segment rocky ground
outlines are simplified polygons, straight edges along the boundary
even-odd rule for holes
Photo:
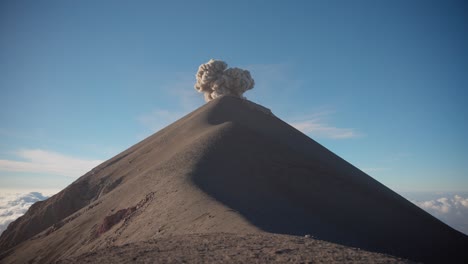
[[[241,235],[222,233],[214,233],[210,234],[200,234],[182,235],[105,248],[70,259],[61,260],[57,263],[167,263],[411,263],[410,261],[386,255],[343,246],[311,238],[284,235],[264,234],[255,234]]]

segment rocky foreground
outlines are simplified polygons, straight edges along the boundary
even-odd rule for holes
[[[316,263],[413,263],[407,260],[386,255],[344,246],[311,238],[285,235],[263,234],[252,234],[242,235],[223,233],[213,233],[211,234],[199,234],[181,235],[135,243],[109,247],[81,255],[77,257],[63,260],[57,263],[184,263]]]

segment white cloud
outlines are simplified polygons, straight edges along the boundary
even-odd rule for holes
[[[452,196],[446,197],[442,197],[430,200],[422,201],[411,201],[420,207],[451,226],[460,231],[468,235],[468,198],[457,194]]]
[[[287,100],[283,97],[278,95],[284,95],[287,91],[287,98],[291,98],[291,95],[295,95],[299,93],[302,82],[295,74],[294,66],[288,63],[277,63],[273,64],[260,64],[240,65],[239,67],[250,71],[251,75],[255,81],[255,85],[253,89],[246,92],[245,96],[250,100],[263,105],[270,108],[275,104],[284,104]]]
[[[454,195],[453,198],[442,197],[434,200],[423,201],[419,202],[414,202],[419,206],[424,209],[432,212],[436,214],[445,214],[453,212],[459,213],[460,210],[468,210],[468,198],[464,198],[458,195]]]
[[[181,112],[172,112],[167,110],[161,109],[156,109],[149,113],[144,114],[140,116],[137,118],[140,123],[147,128],[153,132],[155,132],[174,122],[180,118],[185,114]]]
[[[311,117],[300,121],[290,122],[290,125],[294,127],[305,134],[309,134],[315,137],[323,138],[338,139],[346,139],[359,137],[362,135],[352,128],[339,128],[335,126],[331,125],[325,120],[329,114],[327,111],[322,113],[315,114]]]
[[[38,201],[44,200],[48,198],[38,192],[32,192],[27,194],[21,193],[4,193],[0,194],[0,234],[7,228],[8,224],[15,220],[22,215],[28,210],[31,205]]]
[[[203,94],[198,93],[195,89],[194,86],[196,82],[195,77],[196,71],[191,73],[178,73],[177,80],[163,86],[163,89],[168,91],[174,98],[174,104],[179,106],[178,108],[182,109],[188,112],[192,111],[204,104]]]
[[[454,197],[454,201],[455,205],[460,206],[466,208],[468,208],[468,198],[464,198],[458,195],[455,195]]]
[[[425,201],[418,203],[419,206],[424,209],[432,211],[436,213],[448,213],[450,210],[452,205],[451,204],[448,199],[448,198],[443,197],[436,200]]]
[[[54,152],[38,149],[24,149],[15,153],[24,161],[12,160],[0,160],[0,171],[24,172],[39,173],[46,173],[71,177],[77,177],[82,175],[101,163],[101,160],[89,160],[81,159],[69,156]]]
[[[145,129],[145,131],[137,135],[138,139],[144,138],[148,136],[148,134],[156,132],[179,119],[190,112],[196,109],[205,103],[202,95],[195,90],[194,85],[196,81],[195,77],[196,69],[192,72],[176,72],[172,78],[174,81],[163,84],[161,90],[170,95],[170,101],[166,101],[167,105],[171,105],[170,110],[168,109],[155,108],[150,112],[144,113],[136,117],[136,119]]]

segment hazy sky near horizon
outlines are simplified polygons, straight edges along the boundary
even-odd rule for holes
[[[115,155],[203,104],[203,96],[194,90],[195,74],[199,65],[212,58],[225,60],[231,66],[249,69],[256,82],[255,88],[245,94],[247,98],[271,109],[275,115],[294,126],[346,160],[396,191],[468,191],[468,103],[468,7],[463,1],[0,1],[0,189],[61,189],[93,167]]]

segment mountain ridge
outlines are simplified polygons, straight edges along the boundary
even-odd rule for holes
[[[78,179],[60,193],[33,207],[21,218],[12,223],[0,238],[0,258],[9,263],[28,261],[47,262],[73,257],[110,246],[115,246],[177,235],[226,232],[239,234],[266,233],[301,235],[311,234],[319,239],[420,261],[467,260],[467,253],[460,253],[468,237],[444,224],[270,113],[253,103],[236,97],[224,96],[210,102],[98,166]]]

